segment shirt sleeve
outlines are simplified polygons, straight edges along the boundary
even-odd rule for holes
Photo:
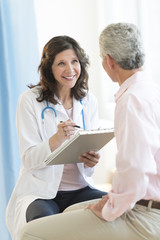
[[[127,210],[132,208],[138,200],[143,199],[147,191],[148,184],[149,180],[149,176],[156,173],[156,165],[154,157],[155,152],[157,148],[156,143],[160,142],[155,140],[153,144],[152,136],[154,136],[154,131],[156,131],[154,124],[152,109],[144,102],[140,101],[133,96],[130,96],[125,102],[125,104],[119,103],[117,105],[115,115],[115,133],[117,145],[116,166],[116,171],[114,175],[113,180],[112,191],[108,193],[109,199],[102,209],[102,214],[104,218],[108,221],[112,221],[123,214]]]
[[[17,109],[17,117],[16,121],[17,127],[17,133],[19,142],[20,152],[21,157],[23,166],[27,169],[39,169],[45,167],[46,165],[44,162],[44,160],[51,152],[49,145],[49,141],[48,140],[44,142],[42,139],[38,125],[35,111],[34,106],[34,101],[36,101],[33,97],[24,93],[19,98]]]

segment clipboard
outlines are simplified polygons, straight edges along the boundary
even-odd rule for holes
[[[114,136],[114,129],[112,128],[107,129],[87,130],[81,130],[79,131],[73,136],[68,140],[67,140],[58,148],[49,155],[45,161],[46,165],[56,165],[63,164],[80,163],[79,159],[78,158],[82,153],[87,152],[90,150],[94,151],[98,151],[104,147]]]

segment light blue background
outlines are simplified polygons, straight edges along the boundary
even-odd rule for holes
[[[16,111],[18,96],[27,88],[27,84],[38,82],[37,68],[39,63],[39,57],[35,19],[34,6],[34,1],[30,0],[0,0],[0,117],[0,183],[0,194],[1,198],[0,203],[0,239],[5,240],[11,239],[5,224],[5,213],[7,204],[19,173],[20,163],[19,151],[16,130]]]

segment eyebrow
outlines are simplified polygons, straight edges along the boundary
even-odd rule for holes
[[[57,60],[56,62],[67,61],[64,59],[59,59],[61,60]],[[70,60],[77,59],[79,60],[80,59],[76,56],[75,56]]]

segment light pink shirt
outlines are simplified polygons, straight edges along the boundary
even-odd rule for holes
[[[109,194],[109,199],[102,209],[102,216],[108,221],[112,221],[123,214],[126,211],[134,207],[136,202],[141,199],[152,199],[160,201],[160,89],[149,84],[143,72],[137,72],[124,82],[115,96],[116,105],[115,114],[115,134],[117,146],[116,167],[116,171],[113,178],[112,190]]]
[[[64,167],[61,181],[59,187],[58,191],[66,191],[77,190],[86,187],[88,185],[87,183],[81,174],[78,168],[76,163],[74,164],[65,164]],[[73,108],[66,110],[67,113],[69,118],[72,119],[73,117]]]

